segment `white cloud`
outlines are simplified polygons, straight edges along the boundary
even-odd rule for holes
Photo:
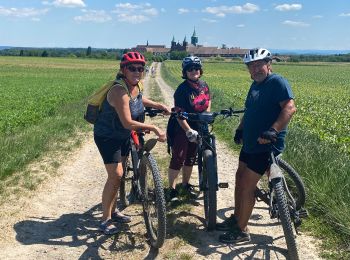
[[[86,14],[83,15],[74,17],[74,20],[80,22],[88,22],[103,23],[112,20],[111,16],[110,16],[103,10],[84,10],[82,11]]]
[[[243,24],[239,24],[235,26],[239,28],[244,28],[246,26]]]
[[[315,15],[311,17],[315,19],[320,19],[324,17],[321,15]]]
[[[122,22],[126,22],[134,24],[141,23],[150,20],[149,18],[143,15],[133,15],[123,14],[119,14],[118,16],[118,20]]]
[[[181,8],[178,9],[178,14],[182,14],[190,12],[189,11],[189,9]]]
[[[282,23],[282,24],[295,27],[307,27],[311,25],[303,22],[293,21],[287,20]]]
[[[209,23],[216,23],[217,21],[218,20],[212,19],[203,18],[202,21]]]
[[[144,13],[147,15],[154,16],[158,15],[158,13],[157,9],[153,8],[147,8],[149,9],[144,9],[143,12]]]
[[[140,4],[122,3],[120,3],[115,6],[117,8],[111,12],[117,14],[117,20],[123,22],[134,23],[132,24],[141,23],[147,21],[148,21],[153,17],[157,16],[158,14],[159,13],[157,9],[152,7],[150,3]]]
[[[244,4],[246,5],[240,6],[222,6],[210,7],[206,7],[202,12],[213,14],[219,17],[225,17],[227,13],[228,14],[232,13],[237,14],[254,13],[260,10],[260,9],[257,5],[249,3]]]
[[[300,10],[302,9],[302,5],[300,4],[284,4],[280,5],[277,5],[275,8],[276,10],[281,11],[293,11]]]
[[[83,0],[56,0],[52,2],[48,1],[43,1],[42,3],[45,5],[52,5],[58,7],[85,7],[86,5]]]
[[[350,13],[342,13],[338,16],[349,17],[350,15]]]
[[[44,9],[26,8],[4,8],[0,6],[0,16],[8,16],[24,18],[29,17],[36,17],[41,15],[45,15],[49,10],[50,9]]]

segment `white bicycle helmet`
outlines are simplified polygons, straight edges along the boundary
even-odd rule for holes
[[[199,66],[201,68],[202,68],[202,64],[200,59],[196,56],[188,56],[184,58],[182,62],[182,69],[185,70],[187,70],[185,69],[192,65]]]
[[[255,61],[260,60],[272,61],[272,56],[271,52],[266,49],[262,48],[256,48],[248,51],[244,56],[243,60],[245,64]]]

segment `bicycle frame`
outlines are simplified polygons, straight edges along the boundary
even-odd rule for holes
[[[198,162],[199,184],[199,188],[203,193],[204,209],[207,231],[215,230],[217,209],[217,192],[219,188],[228,188],[228,183],[218,183],[217,163],[216,140],[214,135],[209,130],[209,125],[214,123],[216,116],[221,115],[228,117],[228,116],[232,116],[237,113],[241,113],[245,110],[234,110],[231,108],[226,110],[222,110],[219,112],[213,112],[191,113],[182,112],[174,113],[176,116],[191,121],[197,122],[199,125],[197,142],[198,144],[197,158]]]

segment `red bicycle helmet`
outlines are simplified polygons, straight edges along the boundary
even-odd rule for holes
[[[145,59],[143,55],[138,52],[129,52],[124,54],[121,60],[120,65],[122,67],[126,66],[127,64],[134,63],[139,63],[143,65],[145,65]]]

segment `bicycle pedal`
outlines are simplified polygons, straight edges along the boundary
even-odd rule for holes
[[[229,186],[230,185],[226,182],[224,183],[219,183],[218,186],[220,188],[228,188]]]
[[[257,188],[255,191],[255,196],[257,201],[260,202],[262,201],[266,203],[267,204],[271,203],[270,202],[270,197],[269,193],[264,190]]]
[[[302,208],[302,209],[299,210],[299,216],[300,218],[304,218],[308,217],[308,213],[307,210]]]

